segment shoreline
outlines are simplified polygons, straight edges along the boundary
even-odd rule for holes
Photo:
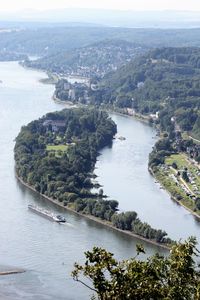
[[[136,119],[136,120],[145,124],[152,127],[154,126],[149,123],[149,119],[148,119],[144,116],[140,114],[129,115],[129,114],[118,111],[114,109],[108,108],[102,106],[101,109],[104,110],[109,113],[113,113],[124,117]],[[68,100],[66,101],[60,99],[55,96],[55,93],[53,93],[52,98],[56,103],[63,104],[71,108],[74,108],[82,106],[88,106],[93,107],[93,105],[85,105],[78,103],[75,104]],[[46,83],[40,82],[44,84]]]
[[[51,99],[57,103],[62,104],[63,104],[70,108],[76,108],[77,106],[77,104],[73,104],[73,103],[69,101],[65,101],[61,100],[55,96],[55,92],[54,92],[51,98],[53,98]],[[45,84],[43,82],[40,83]]]
[[[157,178],[153,170],[148,167],[149,172],[152,176],[154,179],[158,180],[159,183],[162,188],[167,192],[170,197],[171,200],[176,202],[176,203],[184,208],[194,217],[198,219],[199,222],[200,220],[200,216],[194,212],[180,201],[177,200],[162,184]],[[129,115],[124,112],[120,112],[114,109],[104,107],[102,108],[108,111],[108,112],[117,114],[125,117],[132,118],[133,118],[150,126],[152,126],[151,125],[148,118],[140,114]],[[78,104],[73,104],[72,102],[68,101],[64,101],[56,97],[54,92],[52,96],[53,101],[60,104],[64,104],[68,107],[70,108],[77,107],[80,105]],[[87,216],[86,215],[80,214],[69,208],[67,209],[83,216]],[[47,75],[49,78],[47,71],[44,71]],[[112,226],[113,225],[108,225],[106,226],[112,227]],[[48,196],[42,195],[43,196],[47,197]],[[62,207],[65,207],[61,205],[59,205]],[[40,82],[44,84],[46,83]],[[118,229],[114,227],[113,227],[115,229]],[[121,231],[124,232],[122,229]],[[120,229],[118,230],[119,232],[120,230]],[[138,235],[134,236],[137,237],[137,236]],[[146,240],[145,237],[144,240]],[[105,221],[104,224],[105,226]]]
[[[153,170],[148,167],[149,172],[152,176],[154,179],[158,180],[159,183],[162,188],[167,192],[170,197],[171,200],[176,202],[176,203],[184,208],[194,217],[198,219],[199,222],[200,220],[200,216],[193,211],[185,205],[180,201],[177,200],[162,184],[157,178]],[[103,107],[101,108],[105,109],[108,113],[114,113],[118,115],[120,115],[124,117],[133,118],[148,125],[148,126],[152,126],[151,125],[148,118],[140,114],[137,114],[131,115],[121,112],[118,111],[114,109]],[[72,102],[68,101],[64,101],[56,97],[54,91],[52,98],[55,102],[65,104],[70,107],[73,108],[73,107],[77,107],[80,104],[73,104]],[[111,225],[107,225],[111,227],[113,226]],[[116,229],[118,228],[112,227]],[[124,232],[123,230],[120,231]],[[128,233],[129,235],[129,232]],[[137,235],[136,236],[137,238]]]
[[[34,192],[38,194],[43,197],[49,201],[62,208],[68,211],[87,219],[105,226],[106,227],[110,228],[129,236],[133,238],[137,238],[137,239],[153,245],[156,246],[160,247],[167,250],[170,250],[170,246],[163,244],[157,242],[153,240],[147,239],[143,237],[133,233],[130,231],[120,229],[113,226],[110,222],[102,220],[98,218],[91,215],[81,214],[83,213],[78,212],[73,209],[63,205],[61,203],[54,199],[43,194],[42,194],[35,190],[35,188],[25,182],[18,176],[16,172],[15,171],[15,175],[17,179],[20,183],[28,188]]]
[[[147,124],[150,126],[149,120],[148,116],[145,116],[141,114],[137,113],[136,113],[133,115],[128,114],[124,112],[120,112],[114,109],[104,107],[102,108],[111,113],[114,113],[119,114],[119,115],[128,117],[133,118],[139,121]],[[47,76],[47,77],[38,81],[42,84],[50,84],[55,86],[56,83],[47,83],[42,80],[46,80],[50,79],[51,74],[53,78],[53,76],[52,73],[42,69],[30,67],[28,67],[22,64],[20,64],[23,68],[33,70],[40,72],[44,72]],[[60,99],[55,96],[55,90],[52,96],[52,100],[60,104],[64,104],[69,107],[74,108],[72,107],[77,107],[81,104],[79,103],[77,103],[75,104],[68,100],[66,101]],[[19,64],[19,61],[18,62]]]
[[[153,172],[152,168],[148,167],[148,169],[150,173],[153,177],[154,178],[158,181],[159,185],[167,192],[170,197],[172,201],[174,201],[179,205],[186,209],[192,216],[198,219],[199,222],[200,220],[200,216],[193,211],[180,201],[179,201],[170,193],[171,192],[167,190],[159,179],[156,177],[155,172]]]
[[[14,270],[0,271],[0,276],[11,275],[25,273],[26,271],[22,269],[14,269]]]

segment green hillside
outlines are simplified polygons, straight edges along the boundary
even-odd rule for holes
[[[122,108],[128,107],[139,113],[146,114],[154,114],[159,111],[159,119],[162,129],[167,130],[167,127],[171,126],[171,118],[173,117],[177,125],[184,131],[189,131],[195,138],[199,129],[200,89],[200,49],[191,47],[184,47],[180,48],[166,48],[156,49],[134,60],[130,63],[122,67],[115,72],[107,74],[103,81],[100,83],[100,87],[97,93],[93,92],[91,96],[93,101],[97,103],[107,103]]]

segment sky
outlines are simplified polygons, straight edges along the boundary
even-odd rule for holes
[[[0,0],[0,12],[5,11],[16,11],[29,9],[44,10],[54,9],[69,8],[97,8],[106,9],[129,10],[183,10],[200,11],[200,0]]]

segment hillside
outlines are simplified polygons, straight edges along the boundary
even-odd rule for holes
[[[100,88],[98,93],[93,92],[91,97],[95,103],[101,102],[111,104],[123,108],[127,107],[131,108],[135,111],[144,114],[154,114],[159,111],[160,116],[159,120],[163,129],[167,130],[167,126],[171,126],[171,118],[173,117],[177,124],[184,131],[189,131],[195,137],[197,136],[199,120],[200,98],[200,48],[163,48],[153,50],[119,69],[118,71],[108,74],[100,84]]]
[[[15,51],[28,54],[43,56],[85,46],[107,39],[118,39],[127,41],[143,47],[167,47],[172,45],[175,46],[200,46],[200,28],[188,29],[153,29],[131,28],[127,28],[91,27],[82,27],[78,26],[72,27],[53,27],[47,24],[47,27],[30,29],[22,28],[9,32],[0,32],[0,50],[6,49],[8,51]]]
[[[73,50],[64,51],[54,54],[48,55],[37,60],[31,61],[29,60],[25,61],[25,65],[29,67],[45,70],[62,74],[77,74],[77,75],[91,78],[98,77],[103,77],[107,73],[111,71],[115,70],[120,66],[130,61],[135,55],[143,53],[145,50],[135,44],[124,40],[105,40],[85,47],[77,48]]]

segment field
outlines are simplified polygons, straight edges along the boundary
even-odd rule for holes
[[[47,145],[47,151],[59,151],[66,152],[69,146],[67,145]]]
[[[172,165],[172,164],[174,161],[177,165],[179,170],[183,169],[184,167],[187,168],[188,171],[191,176],[191,179],[188,185],[193,191],[195,185],[200,191],[200,165],[199,167],[195,164],[193,164],[185,154],[174,154],[176,155],[172,155],[165,160],[166,165]]]
[[[47,145],[46,150],[49,152],[55,152],[56,157],[61,157],[64,152],[68,152],[67,151],[69,147],[69,145],[65,145],[61,144],[59,145]]]
[[[200,170],[197,164],[193,163],[185,154],[181,153],[177,154],[173,154],[165,159],[165,164],[158,167],[155,174],[157,178],[166,189],[168,191],[169,191],[173,198],[177,200],[188,208],[200,215],[200,211],[196,207],[195,203],[196,199],[200,197]],[[187,182],[183,179],[182,174],[184,170],[187,170],[188,178]],[[177,168],[172,167],[173,162],[176,164]]]

